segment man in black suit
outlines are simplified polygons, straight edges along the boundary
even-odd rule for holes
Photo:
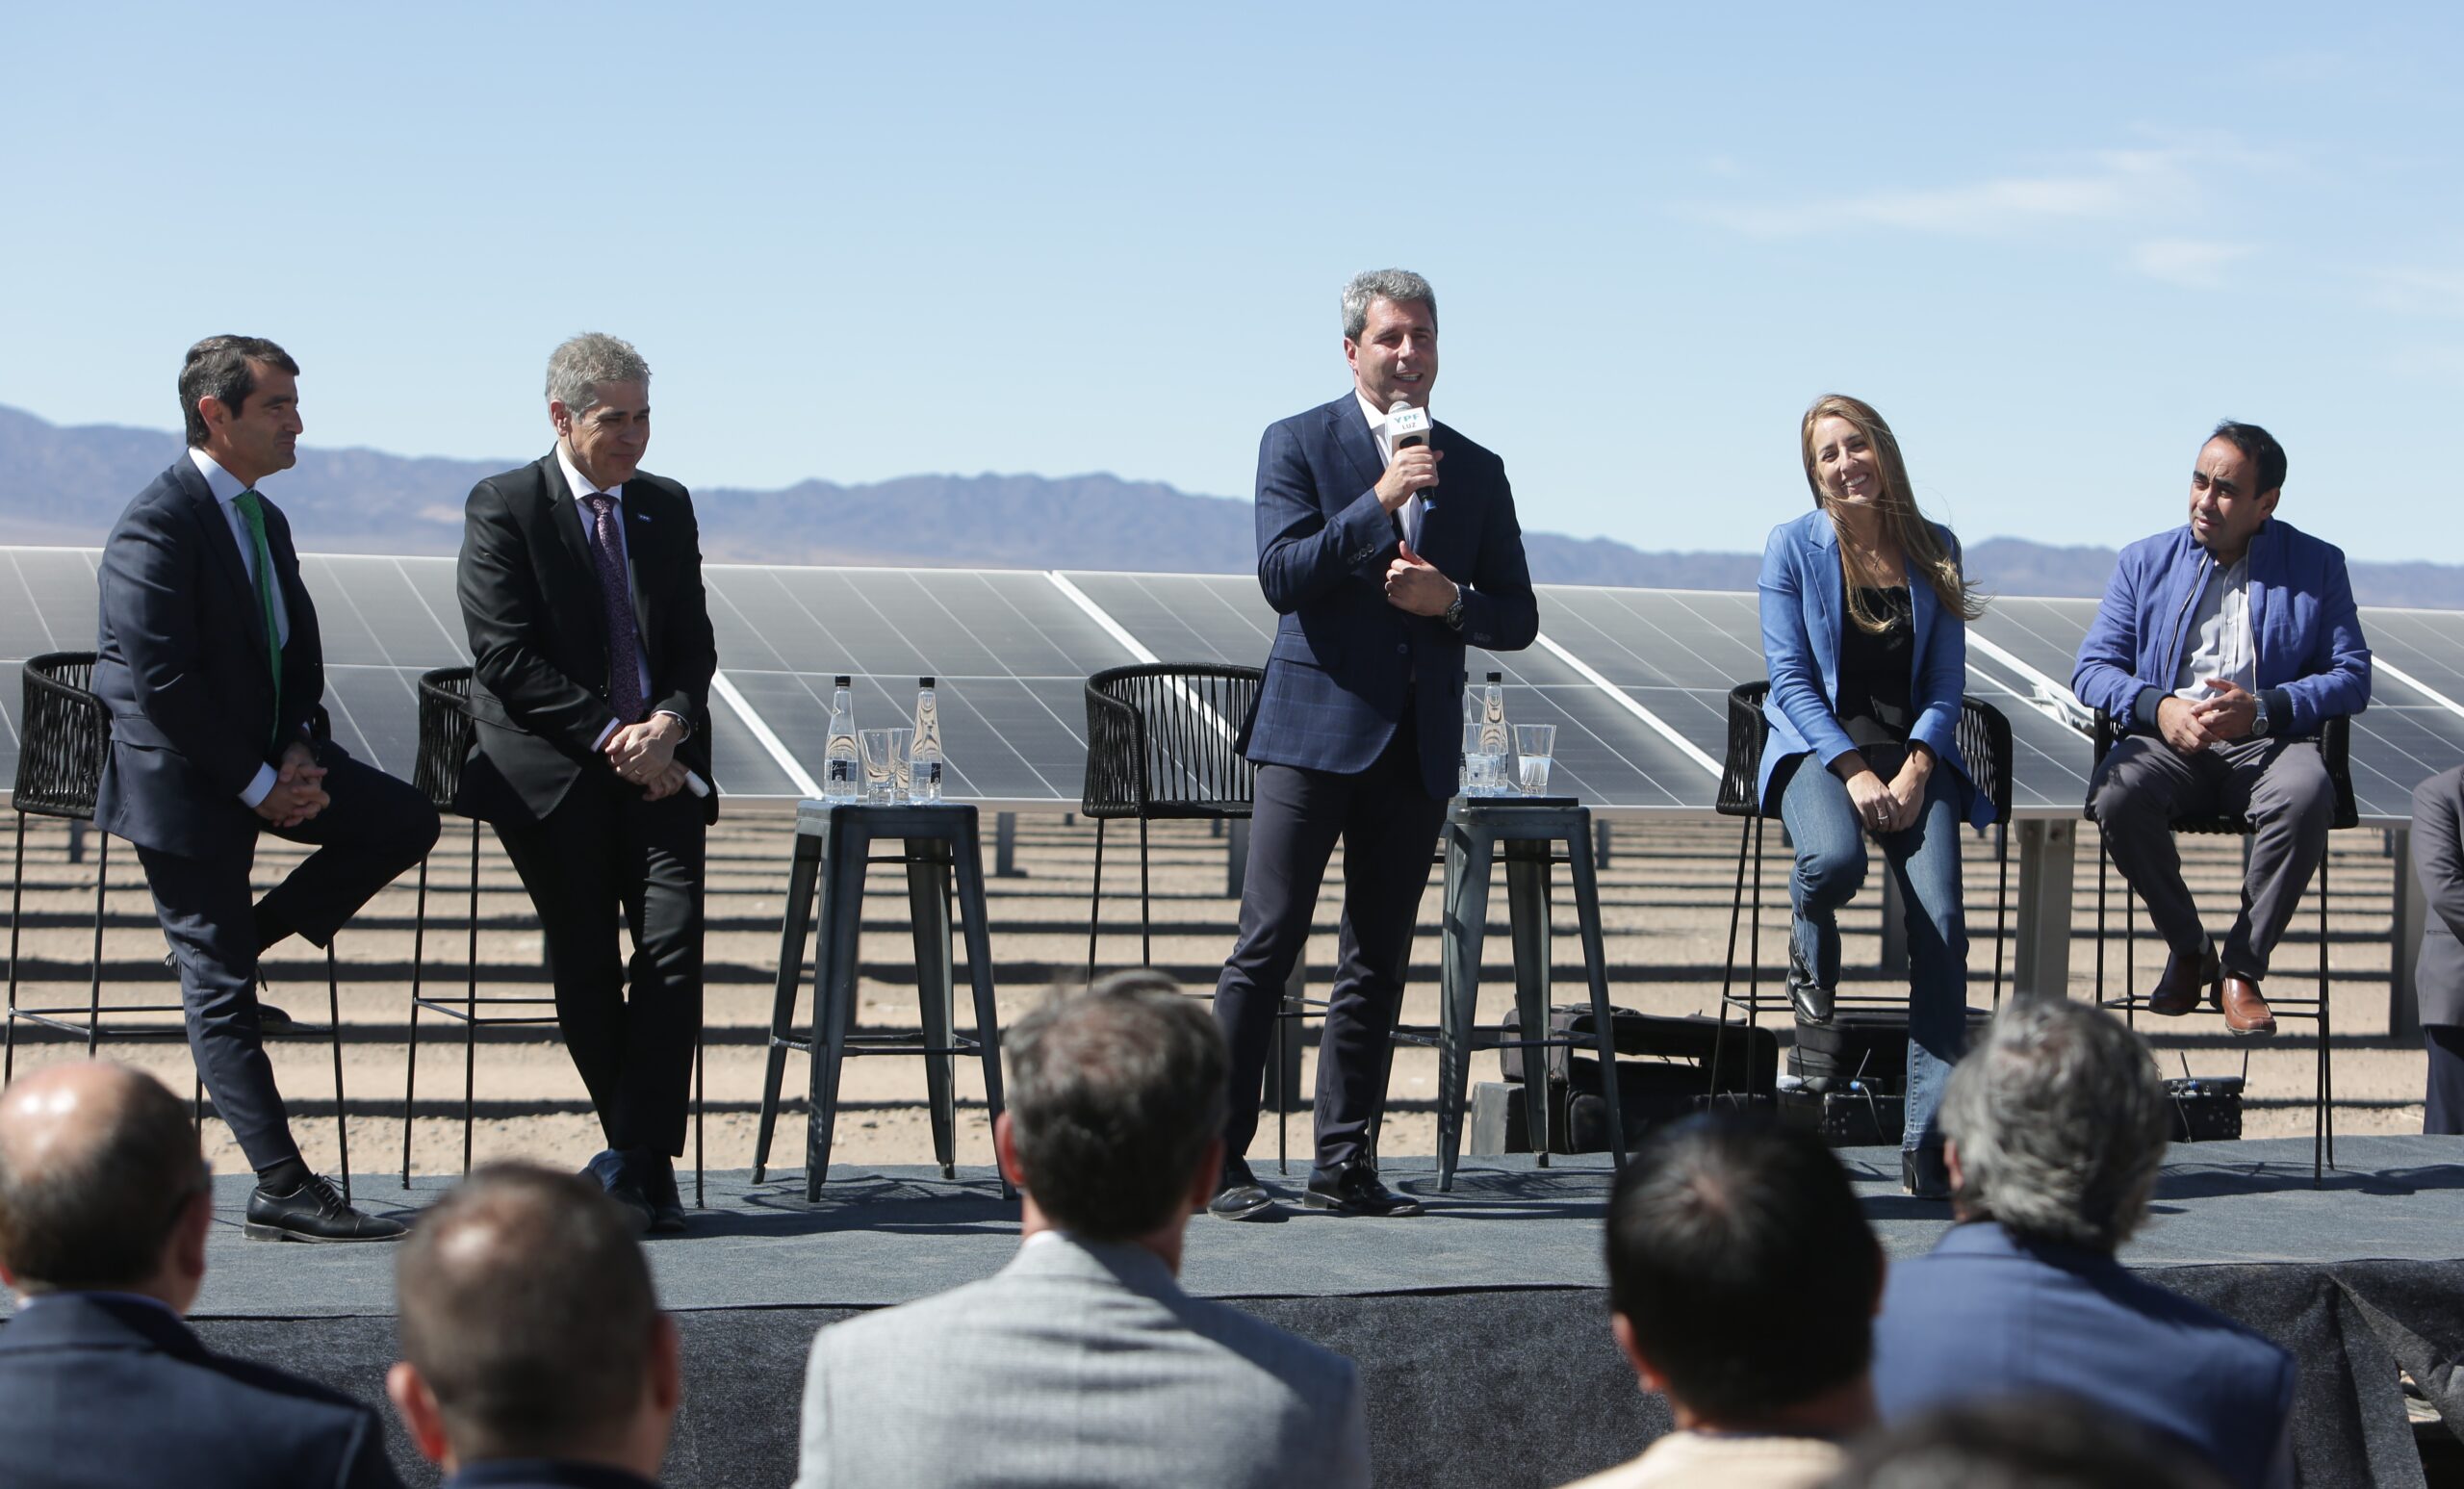
[[[2416,960],[2415,988],[2427,1048],[2425,1134],[2464,1135],[2464,767],[2456,767],[2424,781],[2415,791],[2411,837],[2412,863],[2427,911]]]
[[[1225,1171],[1211,1212],[1226,1219],[1258,1218],[1273,1203],[1243,1158],[1257,1122],[1266,1060],[1286,980],[1306,940],[1325,866],[1339,838],[1347,860],[1340,958],[1322,1038],[1316,1104],[1317,1162],[1305,1194],[1310,1207],[1373,1217],[1419,1214],[1420,1206],[1379,1183],[1369,1142],[1384,1102],[1391,1040],[1436,836],[1457,782],[1465,645],[1517,651],[1532,644],[1539,622],[1510,490],[1499,457],[1424,414],[1438,367],[1434,292],[1419,274],[1392,270],[1355,275],[1343,292],[1344,348],[1355,386],[1331,402],[1270,426],[1261,442],[1256,495],[1258,572],[1264,595],[1280,616],[1256,709],[1238,743],[1259,769],[1238,941],[1219,977],[1215,1005],[1232,1054]],[[1419,424],[1397,434],[1399,402]]]
[[[658,1310],[647,1264],[622,1208],[589,1181],[523,1163],[483,1167],[429,1209],[398,1256],[398,1307],[402,1358],[388,1373],[388,1394],[419,1451],[447,1472],[446,1489],[647,1489],[660,1468],[682,1392],[679,1337],[672,1320]]]
[[[178,1483],[186,1489],[255,1489],[275,1484],[396,1489],[378,1417],[367,1407],[326,1388],[252,1362],[213,1354],[182,1322],[206,1273],[206,1236],[213,1222],[211,1177],[181,1102],[151,1076],[103,1062],[51,1065],[13,1083],[0,1098],[0,1278],[20,1296],[20,1310],[0,1335],[0,1480],[15,1489],[100,1489]]]
[[[357,761],[321,732],[323,677],[319,628],[284,515],[253,488],[294,463],[299,432],[295,361],[270,340],[218,335],[191,347],[179,382],[190,449],[132,501],[108,539],[100,569],[99,644],[92,687],[110,711],[112,740],[97,791],[96,825],[135,844],[179,972],[190,1043],[203,1081],[260,1181],[248,1203],[246,1234],[257,1239],[382,1242],[403,1234],[399,1222],[356,1211],[303,1163],[263,1049],[258,967],[262,953],[294,933],[321,947],[371,896],[424,856],[439,833],[437,811],[409,784]],[[318,847],[285,880],[251,906],[249,871],[262,832]]]
[[[647,1229],[684,1228],[672,1159],[682,1153],[689,1082],[702,1020],[705,836],[718,810],[711,780],[706,696],[717,666],[691,500],[681,484],[637,471],[649,437],[649,368],[632,347],[615,337],[590,332],[563,343],[550,358],[546,397],[556,448],[533,464],[482,480],[469,496],[457,585],[474,661],[475,743],[463,776],[459,809],[494,824],[540,915],[560,1025],[606,1137],[590,1171]],[[617,944],[619,914],[633,936],[629,996]]]

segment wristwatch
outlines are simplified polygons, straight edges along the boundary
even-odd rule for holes
[[[1443,622],[1453,630],[1460,631],[1464,624],[1464,603],[1462,586],[1457,585],[1453,599],[1442,615]]]
[[[2270,732],[2270,716],[2265,693],[2256,693],[2254,697],[2255,710],[2250,732],[2251,737],[2264,737]]]

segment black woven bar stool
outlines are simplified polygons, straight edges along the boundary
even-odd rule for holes
[[[2314,1185],[2322,1183],[2325,1169],[2334,1167],[2331,1022],[2329,1001],[2328,931],[2329,867],[2333,847],[2323,849],[2314,879],[2319,913],[2319,963],[2317,995],[2310,997],[2267,996],[2267,1004],[2279,1019],[2310,1019],[2318,1024],[2314,1100]],[[2350,720],[2334,717],[2324,720],[2318,745],[2336,795],[2330,832],[2357,827],[2359,822],[2349,765]],[[2108,884],[2112,862],[2100,824],[2095,975],[2095,998],[2100,1007],[2121,1010],[2133,1027],[2144,997],[2126,987],[2118,996],[2107,995],[2105,944]],[[2171,826],[2176,834],[2246,836],[2256,830],[2245,815],[2182,818]],[[2128,733],[2127,728],[2099,708],[2093,725],[2093,759],[2099,771],[2114,745]],[[2124,894],[2125,944],[2125,982],[2134,964],[2137,895]],[[2092,793],[2083,807],[2083,817],[2095,822]],[[2248,1051],[2243,1053],[2244,1078],[2247,1080]]]
[[[475,1035],[480,1026],[554,1025],[553,995],[476,993],[480,821],[470,820],[465,987],[461,998],[424,995],[424,937],[429,884],[429,860],[420,863],[403,1109],[402,1183],[410,1182],[414,1122],[413,1105],[420,1015],[423,1010],[460,1023],[464,1030],[463,1173],[472,1168],[475,1081]],[[475,732],[467,710],[472,668],[461,666],[429,670],[418,680],[419,740],[412,783],[441,813],[457,813],[454,803]],[[697,1040],[694,1099],[696,1208],[704,1207],[706,1198],[703,1045]]]
[[[86,1006],[27,1007],[18,1002],[26,817],[41,815],[92,825],[103,762],[110,746],[110,712],[90,688],[95,653],[45,653],[22,664],[23,717],[17,771],[12,803],[16,814],[13,877],[8,1006],[0,1032],[0,1085],[13,1078],[15,1024],[21,1021],[83,1038],[90,1058],[103,1039],[186,1039],[185,1004],[103,1004],[100,989],[110,834],[96,830],[96,879],[89,997]],[[340,1176],[344,1197],[351,1197],[336,957],[330,942],[325,952]],[[183,1022],[112,1023],[118,1016],[183,1014]],[[203,1117],[201,1075],[192,1082],[192,1104],[200,1130]],[[314,727],[321,734],[329,726],[321,708]]]
[[[1194,664],[1156,664],[1115,668],[1091,676],[1086,685],[1089,736],[1081,810],[1096,824],[1096,847],[1090,914],[1088,979],[1095,977],[1105,828],[1110,819],[1136,818],[1140,834],[1142,965],[1152,965],[1148,822],[1160,819],[1247,819],[1253,808],[1254,769],[1233,744],[1253,706],[1264,674],[1257,668]]]

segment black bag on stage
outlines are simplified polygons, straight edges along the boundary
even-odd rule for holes
[[[1777,1039],[1767,1030],[1750,1030],[1732,1021],[1723,1035],[1718,1020],[1701,1016],[1669,1017],[1611,1009],[1612,1047],[1618,1052],[1619,1096],[1629,1147],[1653,1126],[1697,1111],[1712,1091],[1711,1066],[1716,1053],[1722,1092],[1769,1094],[1777,1084]],[[1552,1150],[1560,1153],[1607,1151],[1611,1145],[1600,1062],[1592,1047],[1596,1025],[1588,1003],[1551,1009],[1548,1038],[1578,1041],[1574,1048],[1556,1044],[1542,1052],[1546,1060],[1527,1059],[1532,1052],[1511,1046],[1499,1049],[1502,1071],[1519,1108],[1522,1082],[1534,1066],[1543,1069],[1549,1086]],[[1502,1022],[1505,1039],[1520,1039],[1520,1019],[1510,1011]]]
[[[1879,1093],[1903,1094],[1910,1039],[1906,1006],[1857,1006],[1840,1007],[1828,1024],[1810,1024],[1798,1020],[1787,1065],[1789,1074],[1799,1077],[1816,1093],[1844,1090],[1855,1080]],[[1990,1016],[1987,1010],[1967,1009],[1968,1040],[1972,1043],[1982,1037]]]

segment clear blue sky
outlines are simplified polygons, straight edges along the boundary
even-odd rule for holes
[[[1343,391],[1335,290],[1350,270],[1396,262],[1430,275],[1443,309],[1438,414],[1504,455],[1528,526],[1659,548],[1749,549],[1808,501],[1793,448],[1798,411],[1829,388],[1865,396],[1898,427],[1924,502],[1966,536],[2113,543],[2175,522],[2203,428],[2226,413],[2273,426],[2292,453],[2284,514],[2368,558],[2464,560],[2453,455],[2464,374],[2464,22],[2453,6],[1808,7],[1146,5],[15,6],[1,49],[0,400],[57,422],[173,425],[177,352],[216,330],[272,335],[301,358],[309,441],[421,454],[525,457],[546,447],[540,367],[556,339],[591,327],[634,339],[656,370],[653,468],[705,488],[944,472],[1111,473],[1245,497],[1262,425]]]

